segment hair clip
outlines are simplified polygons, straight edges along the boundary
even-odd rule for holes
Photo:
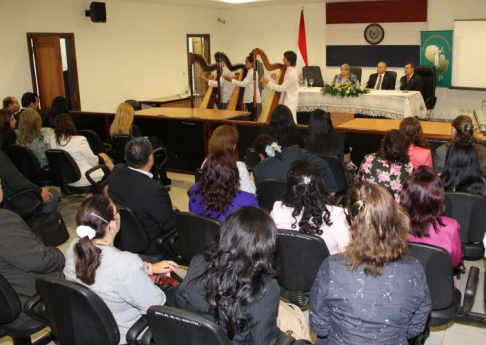
[[[304,176],[303,178],[303,182],[305,185],[309,185],[311,181],[311,177],[307,176]]]
[[[357,201],[359,202],[358,211],[360,211],[364,206],[364,205],[363,201],[359,200],[361,201]]]
[[[76,232],[78,236],[78,237],[83,238],[87,236],[91,241],[96,235],[96,231],[92,228],[88,226],[82,225],[81,225],[77,227]]]
[[[93,213],[91,213],[89,214],[97,218],[102,220],[103,221],[107,224],[109,223],[108,221],[101,217]]]
[[[280,146],[275,142],[271,143],[273,144],[268,145],[265,147],[265,151],[268,157],[275,157],[275,152],[280,152],[281,154],[281,146]]]

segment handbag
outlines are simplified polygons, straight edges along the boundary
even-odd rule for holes
[[[62,216],[59,212],[55,211],[48,214],[42,213],[37,214],[27,222],[28,226],[29,226],[31,231],[41,238],[45,246],[58,246],[66,242],[69,238],[69,233],[66,226]]]
[[[298,340],[303,339],[310,341],[310,336],[309,327],[303,313],[299,307],[293,304],[282,302],[284,301],[279,301],[278,314],[277,321],[277,325],[284,333],[293,337]]]

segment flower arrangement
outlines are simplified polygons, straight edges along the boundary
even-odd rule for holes
[[[359,97],[359,95],[366,94],[370,92],[367,90],[361,90],[353,85],[350,81],[346,83],[330,84],[325,84],[323,88],[321,88],[321,93],[325,95],[327,94],[336,97],[342,97],[340,98],[349,97]]]

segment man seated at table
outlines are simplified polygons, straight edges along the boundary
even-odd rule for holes
[[[371,74],[365,88],[380,90],[395,90],[395,85],[393,75],[391,72],[386,72],[387,66],[385,61],[380,61],[377,66],[377,73]]]
[[[423,91],[424,84],[423,80],[421,76],[415,73],[415,65],[410,62],[405,63],[404,71],[405,75],[400,80],[401,85],[399,90],[411,90],[418,91],[422,93]]]

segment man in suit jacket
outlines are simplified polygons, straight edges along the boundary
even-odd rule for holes
[[[57,248],[53,247],[46,247],[40,238],[33,233],[25,222],[16,214],[8,210],[0,209],[0,273],[11,285],[17,294],[20,300],[23,309],[24,303],[32,296],[36,293],[35,284],[37,277],[48,274],[63,277],[62,271],[64,266],[65,260],[63,253]],[[25,322],[31,318],[22,312],[18,319]]]
[[[151,169],[154,163],[154,157],[152,151],[152,146],[147,139],[142,137],[133,139],[125,146],[125,157],[127,164],[117,164],[110,175],[108,193],[115,204],[129,207],[133,211],[149,234],[151,244],[145,253],[148,254],[154,254],[159,253],[155,245],[154,240],[175,227],[175,217],[171,200],[166,188],[159,182],[152,179]]]
[[[395,90],[395,82],[392,73],[386,71],[387,67],[387,63],[380,61],[377,66],[377,73],[371,74],[365,88],[381,90]]]
[[[412,62],[407,62],[405,65],[404,70],[405,76],[404,76],[400,79],[401,85],[400,89],[403,90],[411,90],[418,91],[422,93],[423,91],[424,84],[423,80],[421,76],[417,74],[415,74],[415,66]]]

